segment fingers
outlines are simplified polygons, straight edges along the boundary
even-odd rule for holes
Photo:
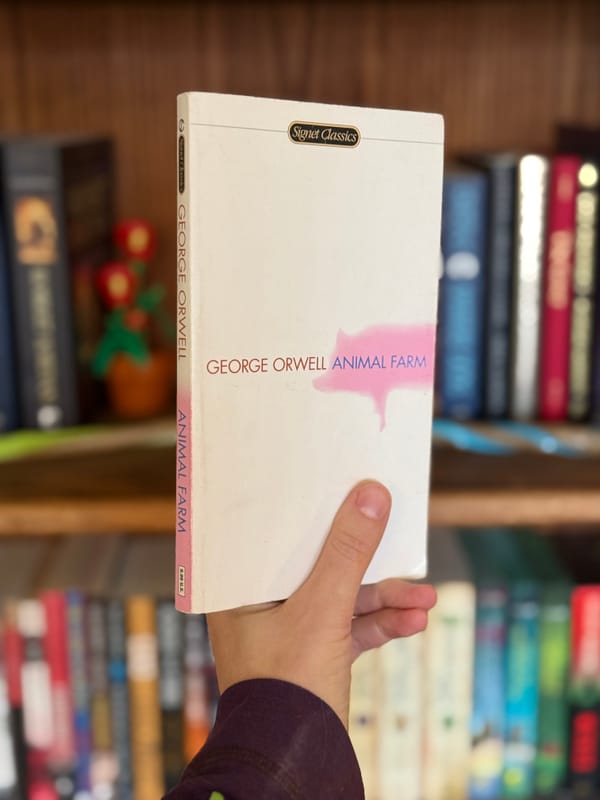
[[[367,614],[382,608],[395,608],[399,609],[418,608],[429,610],[435,605],[437,598],[434,587],[428,584],[420,584],[412,583],[399,579],[393,578],[378,583],[361,586],[354,611],[356,615]]]
[[[313,570],[300,591],[309,595],[313,603],[322,604],[322,608],[331,608],[335,614],[352,615],[361,581],[383,535],[391,507],[391,498],[385,486],[372,481],[366,481],[357,485],[343,502],[335,517],[329,534]]]
[[[385,608],[354,619],[352,623],[353,658],[357,657],[363,652],[370,649],[379,647],[396,638],[411,636],[424,630],[427,625],[427,611],[421,608],[401,609]]]

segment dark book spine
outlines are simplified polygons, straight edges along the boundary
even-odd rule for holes
[[[5,214],[0,190],[0,433],[17,428],[19,424],[19,409],[13,329],[13,305],[11,293],[11,278],[10,274]],[[2,163],[0,158],[0,188],[2,185]]]
[[[123,602],[117,599],[113,599],[108,602],[107,613],[107,639],[109,688],[111,711],[112,739],[118,762],[117,793],[119,800],[132,800],[132,776],[129,715],[129,701],[127,680],[125,612]]]
[[[585,160],[579,170],[575,217],[575,256],[574,261],[569,380],[569,418],[574,421],[582,421],[589,418],[591,411],[592,389],[592,352],[595,308],[597,243],[599,170],[596,162]]]
[[[168,791],[177,783],[185,766],[183,748],[183,619],[176,610],[172,601],[160,600],[157,605],[157,625],[159,656],[159,685],[162,725],[163,760],[165,776],[165,784]]]
[[[69,661],[73,698],[75,738],[77,758],[75,781],[76,793],[91,794],[91,765],[92,743],[89,680],[89,654],[86,633],[86,600],[80,591],[70,590],[66,592],[67,606],[67,618],[69,641]]]
[[[23,424],[28,427],[52,428],[79,422],[79,411],[76,393],[75,352],[70,281],[68,273],[66,235],[62,206],[61,162],[59,150],[49,145],[21,140],[6,144],[4,148],[4,170],[5,196],[18,355]]]
[[[490,188],[488,222],[488,256],[486,284],[485,362],[484,367],[484,416],[491,418],[501,418],[507,416],[509,397],[509,366],[511,311],[512,306],[511,289],[514,243],[514,212],[516,169],[514,163],[489,167]]]
[[[450,174],[445,178],[443,198],[442,231],[443,274],[440,287],[440,316],[441,320],[439,349],[440,363],[439,394],[442,415],[460,419],[468,419],[480,416],[482,410],[483,390],[482,380],[484,305],[484,265],[486,241],[487,181],[485,174],[474,173]]]

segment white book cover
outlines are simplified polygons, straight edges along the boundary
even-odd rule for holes
[[[426,546],[443,158],[443,120],[440,115],[191,92],[178,97],[177,303],[178,347],[176,602],[181,611],[205,612],[288,597],[310,573],[338,506],[354,484],[365,477],[380,480],[392,491],[393,507],[387,531],[365,579],[368,583],[391,576],[420,577],[426,573]]]

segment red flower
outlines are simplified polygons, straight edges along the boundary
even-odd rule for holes
[[[114,228],[114,241],[116,245],[123,254],[129,258],[148,262],[154,255],[156,248],[156,231],[149,223],[141,219],[129,219],[116,224]]]
[[[120,262],[108,262],[100,268],[97,278],[98,289],[106,306],[111,309],[129,305],[134,299],[137,280],[134,272],[129,266]]]

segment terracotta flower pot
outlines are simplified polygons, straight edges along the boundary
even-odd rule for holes
[[[144,419],[159,415],[170,410],[174,398],[175,378],[175,359],[170,351],[158,351],[153,353],[147,363],[141,365],[125,354],[118,354],[112,362],[106,378],[108,395],[112,409],[120,419]]]

